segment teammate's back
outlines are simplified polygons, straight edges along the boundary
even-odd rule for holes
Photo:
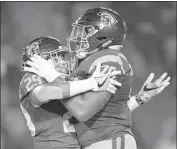
[[[112,66],[113,69],[119,70],[123,73],[122,74],[118,79],[122,84],[122,88],[118,89],[115,95],[113,95],[104,108],[97,113],[90,119],[87,121],[83,123],[79,122],[79,123],[75,125],[77,134],[79,138],[79,142],[84,146],[88,145],[101,140],[110,138],[115,137],[115,135],[118,137],[128,132],[131,133],[130,129],[131,123],[131,114],[129,109],[127,105],[127,101],[129,100],[129,96],[131,91],[132,77],[133,73],[130,64],[122,53],[115,50],[105,49],[103,50],[98,52],[92,55],[91,55],[83,61],[81,63],[78,69],[78,74],[82,76],[82,77],[86,77],[92,72],[92,68],[94,68],[94,66],[98,61],[103,62],[103,68],[107,65]]]
[[[19,89],[20,99],[20,106],[25,117],[27,121],[27,124],[33,138],[34,148],[37,149],[59,148],[61,149],[66,148],[77,148],[78,144],[74,135],[74,134],[69,133],[65,133],[63,127],[63,118],[64,114],[68,111],[64,107],[59,100],[49,102],[39,107],[35,107],[30,103],[31,98],[35,98],[31,93],[33,89],[37,86],[41,84],[47,83],[45,80],[34,74],[30,73],[26,73],[23,77],[21,81]]]

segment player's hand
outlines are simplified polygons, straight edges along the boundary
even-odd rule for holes
[[[113,70],[109,67],[105,67],[101,72],[101,63],[98,63],[96,69],[93,73],[91,77],[91,79],[94,79],[95,81],[94,87],[93,91],[107,91],[111,93],[115,93],[117,89],[116,86],[121,86],[122,84],[120,82],[116,81],[113,79],[111,78],[113,77],[121,74],[121,72],[119,71],[111,71]]]
[[[34,73],[41,77],[45,79],[49,82],[51,82],[57,78],[59,75],[60,77],[60,72],[59,74],[55,68],[54,63],[53,64],[52,60],[48,60],[44,59],[40,56],[39,55],[35,55],[31,57],[29,62],[28,60],[26,63],[27,64],[31,67],[24,67],[24,71],[26,71]]]
[[[112,94],[115,94],[119,86],[120,87],[123,85],[121,83],[116,80],[115,81],[116,76],[120,75],[121,73],[121,71],[114,71],[116,70],[113,71],[111,67],[110,67],[108,71],[108,77],[101,87],[97,90],[100,91],[106,91]]]
[[[168,74],[167,73],[163,73],[156,81],[152,82],[152,81],[154,77],[154,73],[151,73],[143,85],[138,95],[142,101],[144,103],[145,103],[151,100],[151,98],[157,95],[163,91],[170,83],[169,80],[170,82],[171,77],[167,77]]]

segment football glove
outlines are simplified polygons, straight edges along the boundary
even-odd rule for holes
[[[98,63],[96,69],[92,75],[91,78],[94,78],[95,80],[94,88],[93,91],[107,91],[113,94],[116,93],[117,87],[115,86],[118,86],[119,87],[123,85],[119,82],[113,79],[116,76],[121,74],[121,72],[119,71],[113,71],[111,67],[105,67],[101,72],[101,63]]]
[[[170,82],[171,77],[167,77],[167,73],[163,73],[156,81],[152,82],[152,81],[154,77],[154,73],[151,73],[143,85],[140,91],[137,96],[137,100],[138,104],[142,104],[150,101],[152,97],[153,97],[161,93],[170,83],[169,80]]]
[[[24,67],[24,71],[26,71],[31,72],[36,74],[42,78],[46,79],[47,82],[51,82],[57,78],[57,77],[61,76],[61,73],[57,72],[57,70],[56,70],[53,62],[51,61],[53,60],[48,60],[44,59],[40,56],[39,55],[35,55],[30,58],[30,61],[27,61],[26,64],[27,64],[31,67]]]

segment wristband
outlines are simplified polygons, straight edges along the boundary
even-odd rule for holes
[[[134,96],[136,97],[136,101],[139,105],[143,105],[144,103],[140,97],[139,95]]]

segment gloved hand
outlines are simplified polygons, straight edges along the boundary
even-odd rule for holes
[[[152,99],[151,98],[161,93],[170,83],[169,80],[170,82],[171,77],[167,77],[168,74],[167,73],[163,73],[156,81],[152,82],[152,81],[154,77],[154,73],[151,73],[143,85],[140,91],[137,96],[139,96],[138,98],[141,100],[140,103],[141,104],[148,102]]]

